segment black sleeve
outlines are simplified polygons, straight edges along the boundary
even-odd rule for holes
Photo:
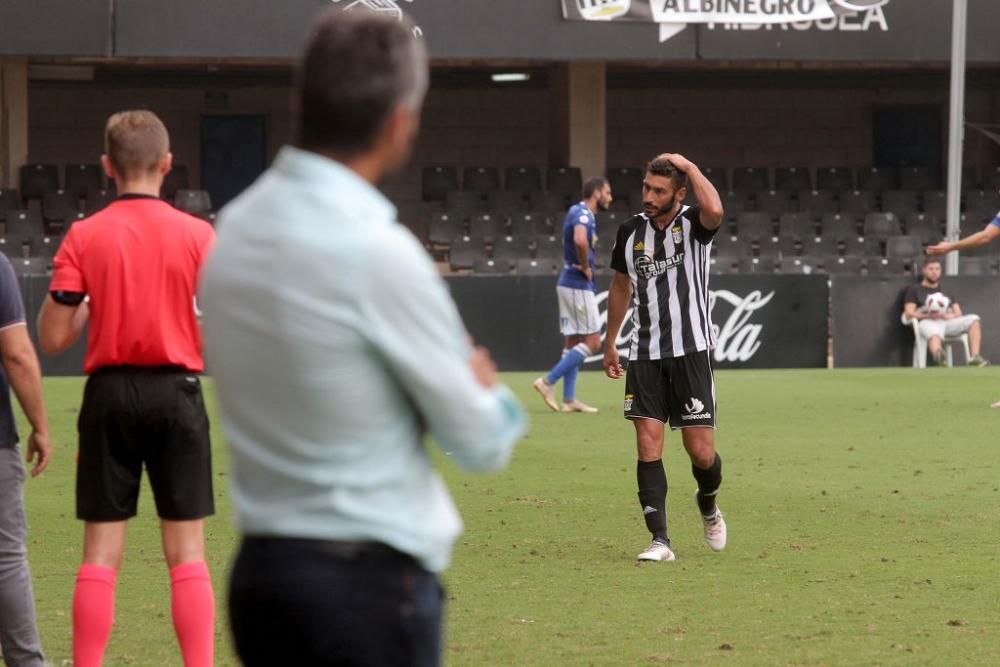
[[[79,306],[84,300],[86,295],[80,292],[58,291],[51,291],[50,295],[55,302],[63,305],[72,306]]]
[[[918,297],[916,285],[912,285],[906,289],[904,293],[904,297],[903,301],[904,305],[909,303],[913,303],[919,306],[921,305]]]
[[[610,265],[612,269],[618,272],[628,274],[625,250],[626,241],[635,227],[634,218],[620,224],[613,247]]]
[[[692,236],[700,243],[706,245],[712,241],[719,228],[713,229],[709,229],[702,225],[700,218],[701,211],[699,207],[695,205],[690,207],[685,211],[684,216],[690,220],[692,224]]]

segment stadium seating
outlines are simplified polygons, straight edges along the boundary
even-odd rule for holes
[[[926,190],[922,196],[922,211],[927,214],[935,216],[942,219],[946,218],[947,212],[947,195],[945,191],[941,190]]]
[[[505,218],[487,213],[483,213],[472,217],[469,224],[469,237],[478,242],[492,242],[507,236],[507,227]]]
[[[475,242],[468,237],[459,237],[451,241],[449,248],[449,264],[453,270],[473,269],[478,260],[487,258],[483,244]]]
[[[19,257],[11,259],[11,263],[17,275],[43,275],[51,271],[51,263],[49,259],[38,257]]]
[[[444,202],[447,193],[459,189],[457,169],[452,165],[424,166],[421,171],[421,192],[422,200],[426,202]]]
[[[960,258],[958,269],[959,275],[972,276],[989,276],[995,274],[996,262],[990,257],[965,256]]]
[[[875,203],[875,193],[870,190],[854,190],[841,193],[839,198],[840,202],[840,212],[853,215],[860,218],[870,213],[879,210]]]
[[[538,259],[542,259],[560,263],[563,263],[564,251],[561,239],[554,236],[545,237],[541,236],[536,239],[535,256]]]
[[[816,172],[816,189],[834,192],[839,192],[853,189],[854,186],[852,174],[852,170],[846,167],[831,166],[827,167],[818,168]]]
[[[79,210],[79,198],[73,193],[63,190],[46,192],[42,199],[42,216],[47,229],[67,229],[74,222],[85,216]]]
[[[463,170],[462,189],[467,192],[475,192],[483,195],[490,191],[500,189],[499,168],[493,167],[477,166],[479,167],[467,167]]]
[[[918,201],[916,191],[912,190],[887,190],[882,193],[881,198],[881,211],[894,214],[897,218],[904,219],[908,214],[919,211]]]
[[[915,237],[925,244],[931,244],[940,241],[944,234],[944,230],[939,218],[932,214],[922,213],[911,213],[904,220],[904,226],[907,234]]]
[[[212,207],[210,195],[207,191],[200,190],[180,189],[175,194],[173,203],[176,208],[189,214],[198,216],[212,212]]]
[[[752,192],[771,189],[767,169],[755,167],[740,167],[733,169],[732,176],[731,189],[735,191]]]
[[[510,219],[510,234],[516,238],[524,238],[531,239],[540,234],[548,235],[550,231],[547,218],[541,213],[528,211],[530,212],[518,212],[513,214]]]
[[[35,209],[28,209],[22,211],[12,212],[8,213],[5,222],[5,236],[10,240],[25,241],[34,237],[44,235],[44,230],[43,221],[39,212]]]
[[[559,222],[561,227],[562,219],[565,215],[569,205],[568,199],[563,195],[546,191],[533,192],[529,196],[529,205],[530,209],[553,215]]]
[[[799,257],[783,257],[776,266],[776,270],[780,273],[787,274],[806,274],[819,273],[823,272],[822,267],[822,260],[816,257],[803,256]]]
[[[637,190],[641,190],[644,176],[643,170],[638,168],[624,167],[618,167],[616,168],[609,168],[606,173],[606,176],[612,189],[612,194],[615,199],[623,198],[630,192]]]
[[[937,185],[934,180],[929,169],[925,167],[904,167],[899,170],[899,187],[904,190],[922,191],[935,188]]]
[[[515,272],[520,275],[551,275],[557,272],[555,264],[549,260],[542,259],[522,258],[515,263]]]
[[[736,235],[741,241],[769,239],[773,238],[775,235],[774,221],[770,213],[762,212],[752,212],[748,211],[739,214],[736,219]]]
[[[863,230],[863,235],[867,238],[873,238],[880,241],[885,241],[888,237],[893,236],[902,235],[902,230],[898,218],[891,213],[869,213],[864,217]]]
[[[543,191],[541,170],[536,167],[523,167],[508,167],[505,171],[505,189],[510,192],[517,193],[523,198],[532,192]]]
[[[992,217],[1000,208],[1000,192],[993,190],[982,190],[978,191],[970,191],[965,194],[966,204],[965,208],[966,212]]]
[[[485,200],[477,193],[465,191],[449,191],[446,195],[445,210],[457,217],[463,220],[469,219],[473,214],[484,211],[486,206]]]
[[[798,210],[803,213],[807,213],[817,220],[827,213],[836,213],[840,211],[839,204],[835,201],[834,192],[830,190],[813,190],[798,193]]]
[[[532,239],[525,237],[515,237],[511,236],[498,239],[493,244],[493,258],[497,260],[503,260],[509,264],[514,262],[522,258],[530,257],[530,247]]]
[[[510,273],[511,269],[511,263],[505,260],[497,259],[480,258],[476,260],[473,268],[476,274],[487,275],[506,275]]]
[[[438,212],[431,215],[429,226],[428,236],[431,243],[443,245],[449,244],[454,237],[466,235],[465,222],[448,212]]]
[[[857,170],[856,189],[873,192],[879,192],[897,187],[897,175],[895,169],[887,167],[868,167]]]
[[[824,269],[826,273],[842,275],[857,275],[862,272],[864,265],[863,258],[855,256],[840,256],[838,257],[828,257],[824,263]]]
[[[13,189],[4,189],[0,188],[0,220],[4,219],[8,211],[16,211],[21,209],[21,202],[19,192]]]
[[[67,164],[64,169],[64,190],[79,199],[85,198],[87,193],[104,189],[101,167],[96,164]]]
[[[489,212],[497,214],[498,213],[508,217],[514,213],[524,209],[526,202],[520,191],[502,190],[495,190],[487,193],[487,204]]]
[[[20,179],[20,193],[24,200],[36,199],[40,200],[46,192],[59,190],[58,166],[54,164],[28,164],[20,167],[19,173]]]
[[[727,173],[727,169],[723,167],[717,167],[707,166],[701,168],[702,173],[716,188],[720,192],[731,190],[730,184]]]
[[[808,168],[788,167],[779,167],[775,169],[775,182],[774,186],[776,190],[782,190],[794,193],[813,190],[812,179]]]
[[[820,231],[821,236],[831,235],[835,237],[841,238],[849,236],[861,236],[860,231],[858,227],[857,218],[852,215],[837,213],[828,213],[822,216]]]
[[[115,192],[111,190],[102,190],[98,191],[92,191],[87,193],[85,201],[85,206],[84,210],[86,215],[92,215],[102,209],[108,204],[114,200],[116,196]]]
[[[792,201],[790,192],[783,190],[766,190],[757,193],[755,197],[757,211],[765,212],[776,218],[783,213],[787,212],[796,211],[796,206]]]
[[[779,215],[778,220],[778,236],[781,237],[791,234],[801,238],[809,237],[817,235],[817,227],[815,221],[808,213],[796,212],[786,212]]]
[[[551,167],[547,169],[546,177],[547,189],[549,192],[564,196],[569,201],[578,201],[582,195],[582,174],[579,167],[562,166],[564,167]]]
[[[886,241],[886,251],[885,256],[888,258],[896,258],[911,259],[919,257],[923,255],[923,247],[920,241],[917,237],[908,235],[889,236]]]

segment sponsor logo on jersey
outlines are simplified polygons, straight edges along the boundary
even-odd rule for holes
[[[633,248],[636,251],[642,251],[645,249],[644,242],[640,241],[634,245]]]
[[[684,252],[673,255],[664,260],[654,260],[647,255],[642,255],[635,259],[635,266],[636,272],[639,276],[648,280],[654,278],[667,272],[668,270],[673,269],[682,264],[684,259]]]

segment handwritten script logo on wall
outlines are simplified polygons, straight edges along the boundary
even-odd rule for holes
[[[401,0],[354,0],[342,8],[345,11],[352,11],[358,9],[362,9],[382,14],[396,19],[402,21],[404,16],[403,10],[400,6]],[[413,31],[415,36],[419,37],[423,35],[423,31],[419,26],[415,26]],[[332,0],[333,3],[339,3],[347,0]],[[405,2],[411,3],[415,0],[405,0]]]
[[[713,290],[709,296],[709,308],[713,322],[712,327],[716,342],[712,360],[718,362],[748,362],[762,346],[763,325],[751,321],[755,313],[768,305],[775,295],[774,290],[765,295],[759,290],[754,290],[742,296],[726,290]],[[614,338],[614,343],[621,356],[628,356],[634,329],[633,310],[631,306],[626,313],[621,329]],[[608,292],[598,293],[596,299],[599,307],[602,330],[602,341],[607,335],[606,329],[607,317],[606,305]],[[586,359],[586,363],[600,362],[603,355],[594,355]],[[715,307],[721,304],[732,309],[727,312],[718,312]],[[726,317],[720,326],[717,322]]]

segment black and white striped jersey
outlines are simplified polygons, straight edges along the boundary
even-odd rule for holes
[[[619,227],[612,253],[611,268],[629,276],[633,286],[633,329],[629,360],[652,360],[680,356],[714,348],[715,342],[709,309],[709,266],[710,246],[716,230],[707,229],[700,223],[700,209],[695,206],[684,206],[670,224],[660,231],[644,214],[635,215]]]

